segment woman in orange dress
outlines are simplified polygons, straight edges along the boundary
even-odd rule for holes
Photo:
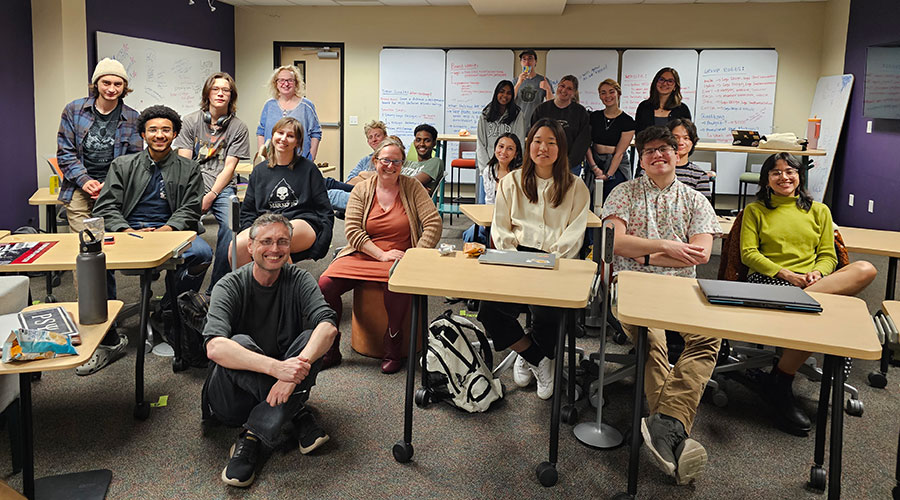
[[[405,155],[401,144],[388,137],[377,147],[371,159],[377,174],[356,185],[350,195],[345,216],[345,232],[348,243],[319,278],[319,286],[327,302],[337,314],[338,325],[342,315],[341,295],[364,280],[383,283],[384,306],[388,316],[388,326],[383,338],[385,355],[381,367],[383,373],[395,373],[402,367],[401,332],[402,322],[411,302],[410,295],[391,292],[387,285],[390,267],[401,258],[406,250],[413,247],[434,248],[440,239],[442,231],[442,220],[425,188],[414,178],[401,175]],[[323,359],[323,369],[340,363],[339,334]]]

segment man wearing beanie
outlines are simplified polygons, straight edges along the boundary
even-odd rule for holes
[[[105,57],[96,65],[89,88],[89,96],[69,103],[63,111],[57,137],[57,162],[64,175],[58,199],[65,205],[70,229],[74,232],[84,229],[83,220],[90,217],[94,204],[104,184],[110,164],[114,158],[127,154],[140,152],[143,148],[143,141],[137,129],[138,112],[122,102],[123,97],[132,91],[128,87],[128,76],[121,62]],[[115,328],[111,328],[97,351],[109,355],[104,358],[110,360],[122,355],[127,345],[127,336],[118,334]],[[107,363],[97,363],[93,358],[75,370],[78,375],[88,375],[104,367]],[[109,298],[116,298],[115,280],[107,278],[107,294]]]
[[[121,101],[132,90],[128,88],[128,76],[123,65],[114,59],[104,58],[96,65],[89,88],[89,96],[69,103],[63,111],[57,137],[57,162],[64,175],[58,199],[65,205],[70,228],[74,231],[82,231],[84,218],[90,218],[94,202],[102,187],[110,164],[114,158],[126,154],[140,152],[144,147],[136,126],[138,113]]]

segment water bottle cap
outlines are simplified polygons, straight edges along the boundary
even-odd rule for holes
[[[102,245],[102,241],[96,238],[92,232],[86,228],[79,232],[80,246],[80,251],[83,253],[87,252],[96,253],[101,251]]]

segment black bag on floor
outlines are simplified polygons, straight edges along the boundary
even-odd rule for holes
[[[181,343],[181,354],[184,361],[194,367],[204,368],[208,366],[208,360],[205,349],[202,333],[206,325],[209,306],[209,298],[204,294],[190,290],[178,295],[177,304],[181,321],[181,330],[182,334]]]

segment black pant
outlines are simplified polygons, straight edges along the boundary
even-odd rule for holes
[[[518,304],[481,301],[477,318],[484,326],[487,335],[493,339],[495,350],[499,352],[504,350],[524,337],[525,333],[518,321],[519,314],[527,309],[531,311],[533,324],[532,339],[540,349],[544,356],[551,359],[555,358],[556,342],[559,324],[564,320],[564,311],[560,308],[541,306],[529,306]]]
[[[309,396],[309,392],[314,384],[322,360],[318,360],[312,364],[308,376],[296,387],[294,392],[285,403],[272,407],[265,401],[270,390],[277,380],[269,375],[250,371],[230,369],[214,364],[211,370],[204,389],[206,400],[203,404],[207,405],[213,417],[229,426],[242,426],[256,435],[269,447],[277,445],[283,425],[295,417],[302,409]],[[307,329],[297,337],[288,349],[283,359],[297,356],[309,341],[312,331]],[[249,335],[237,334],[230,339],[252,351],[263,354],[262,350]]]

